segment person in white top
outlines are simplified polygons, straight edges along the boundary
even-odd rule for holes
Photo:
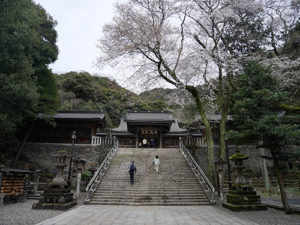
[[[155,171],[157,172],[155,173],[159,173],[159,172],[160,158],[159,160],[158,155],[156,155],[153,162]]]
[[[143,147],[146,147],[147,145],[147,139],[144,138],[142,141],[143,145]]]

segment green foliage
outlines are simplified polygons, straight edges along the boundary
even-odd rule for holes
[[[118,126],[120,118],[124,116],[128,110],[163,110],[168,108],[168,106],[163,99],[149,98],[141,97],[121,87],[114,81],[112,81],[105,77],[93,76],[86,72],[71,72],[64,74],[56,75],[56,79],[58,91],[60,110],[98,110],[103,111],[106,115],[107,127],[113,127]]]
[[[40,95],[38,108],[38,112],[42,112],[46,114],[54,114],[58,109],[58,96],[54,74],[53,74],[47,69],[43,69],[45,70],[41,70],[38,74],[38,91]]]
[[[254,11],[250,9],[235,7],[233,7],[234,10],[238,19],[234,17],[228,17],[226,22],[226,26],[224,28],[224,39],[221,46],[225,48],[231,52],[231,54],[235,54],[237,55],[240,53],[247,54],[252,52],[256,52],[261,50],[261,44],[264,38],[266,38],[267,32],[264,27],[263,23],[264,17],[263,19],[262,11]]]
[[[236,153],[229,157],[230,160],[243,159],[244,160],[248,159],[249,156],[247,156],[241,153]]]
[[[59,98],[59,110],[96,110],[103,111],[106,115],[106,120],[108,127],[113,127],[119,125],[119,120],[126,112],[128,108],[132,108],[139,97],[135,94],[119,86],[116,82],[112,81],[105,77],[93,76],[86,72],[71,72],[64,74],[56,75],[56,79]]]
[[[229,136],[233,139],[236,139],[243,142],[253,140],[263,139],[264,146],[271,149],[282,158],[288,155],[288,152],[282,150],[286,145],[298,143],[300,135],[299,123],[300,124],[299,114],[291,114],[286,111],[282,111],[282,106],[287,100],[287,93],[280,90],[277,81],[269,75],[270,71],[264,68],[256,62],[250,62],[245,65],[245,72],[238,77],[238,81],[239,89],[234,93],[232,110],[235,126],[238,128],[234,131],[229,132]]]
[[[92,175],[93,174],[89,171],[83,171],[82,174],[82,180],[86,180],[87,181],[91,179]]]
[[[58,50],[55,44],[57,35],[54,29],[56,23],[45,11],[41,6],[35,4],[30,0],[2,0],[0,6],[0,90],[1,94],[0,107],[0,150],[8,150],[16,140],[15,134],[17,130],[22,130],[35,119],[37,112],[52,113],[56,110],[56,89],[52,73],[47,69],[47,65],[55,61],[57,56]]]

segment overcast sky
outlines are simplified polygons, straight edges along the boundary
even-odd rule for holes
[[[45,9],[57,22],[56,30],[58,34],[57,44],[59,48],[59,53],[57,61],[49,66],[54,73],[63,73],[73,71],[86,71],[92,74],[97,74],[108,77],[117,81],[122,86],[137,93],[149,88],[157,87],[163,85],[159,82],[148,87],[141,86],[138,80],[128,80],[129,75],[131,75],[132,71],[127,71],[122,68],[112,68],[107,66],[102,70],[93,66],[100,51],[96,46],[102,34],[102,29],[103,25],[111,21],[113,17],[113,7],[116,2],[124,1],[126,0],[33,0],[38,4],[42,5]],[[172,87],[167,84],[163,84],[164,87]]]
[[[95,73],[103,73],[109,75],[109,74],[114,78],[114,71],[108,68],[102,71],[93,66],[99,51],[96,47],[97,41],[101,36],[102,26],[111,20],[113,15],[113,6],[116,0],[33,0],[37,3],[41,4],[46,10],[57,22],[56,31],[57,29],[58,37],[57,44],[59,48],[59,53],[57,61],[49,67],[55,72],[62,73],[72,71],[86,71],[92,74]]]

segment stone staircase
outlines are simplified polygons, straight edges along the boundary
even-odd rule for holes
[[[137,149],[131,148],[120,148],[111,165],[95,193],[89,204],[126,205],[206,205],[210,204],[197,179],[183,157],[178,148],[159,149],[141,148]],[[137,168],[137,172],[135,176],[135,183],[131,186],[128,170],[131,161],[134,161]],[[155,173],[152,163],[155,155],[159,156],[161,164],[159,174]]]

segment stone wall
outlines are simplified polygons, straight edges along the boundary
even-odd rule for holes
[[[60,150],[64,150],[68,153],[71,153],[72,148],[72,144],[68,144],[34,143],[29,143],[24,146],[23,152],[23,157],[26,162],[30,163],[30,167],[33,169],[41,169],[50,173],[55,173],[54,160],[51,156]],[[79,156],[87,161],[86,166],[86,170],[92,169],[96,169],[106,156],[110,148],[106,148],[98,146],[91,145],[85,144],[74,144],[74,156]]]
[[[260,156],[261,154],[259,149],[254,145],[244,145],[238,146],[230,145],[228,146],[229,152],[229,156],[230,156],[235,153],[237,149],[239,149],[241,154],[242,153],[250,157],[244,162],[245,168],[249,168],[253,171],[253,175],[257,177],[261,177],[262,175],[262,159]],[[191,151],[197,161],[202,169],[206,172],[208,167],[207,154],[207,148],[205,147],[200,147]],[[217,159],[218,147],[219,146],[215,146],[215,159]],[[272,166],[272,162],[271,160],[267,160],[267,166],[270,167]],[[235,162],[231,161],[230,162],[232,167],[233,169],[234,163]],[[269,154],[267,150],[266,149],[265,151],[268,156]],[[227,167],[226,165],[225,172],[227,172]]]

